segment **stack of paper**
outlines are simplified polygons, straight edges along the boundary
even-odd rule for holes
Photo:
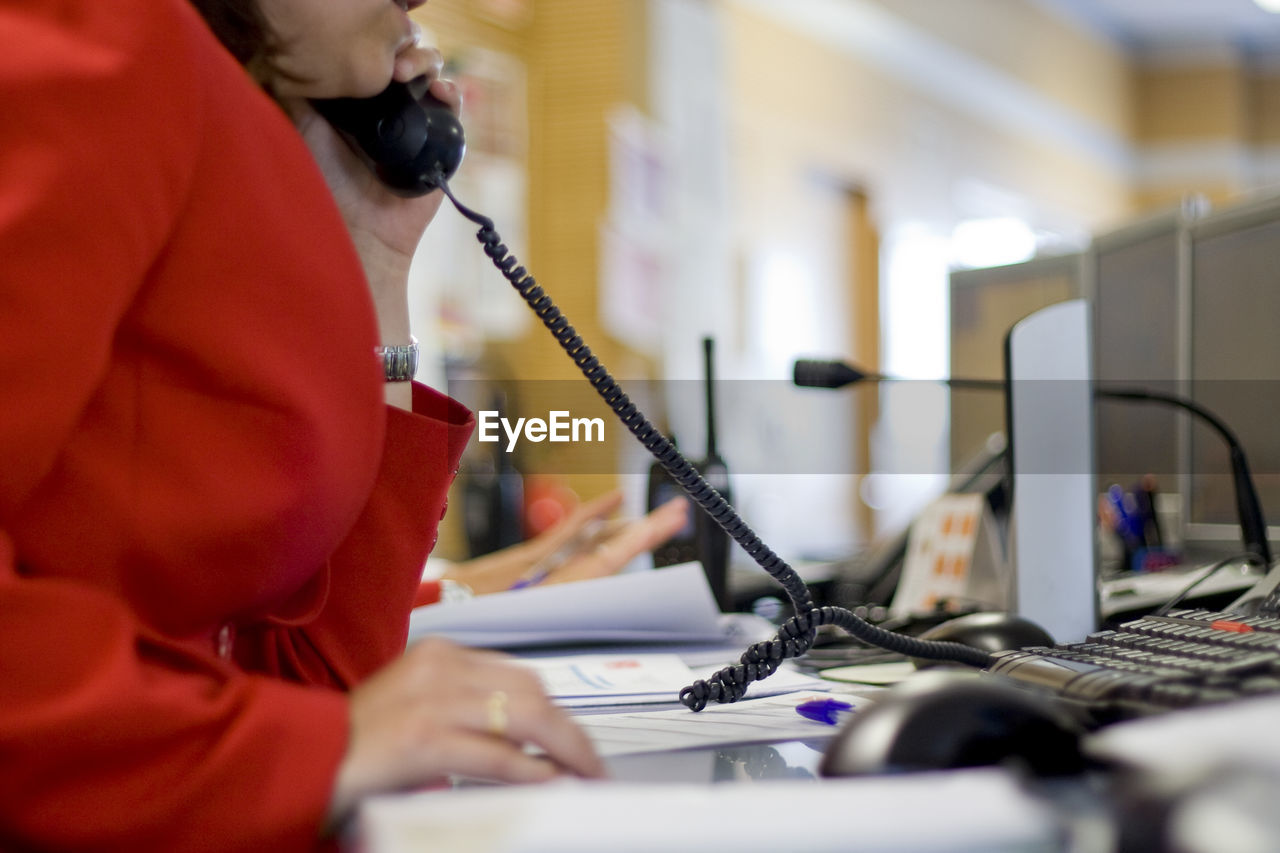
[[[647,654],[595,654],[519,660],[537,672],[548,694],[559,705],[575,708],[602,707],[676,702],[680,691],[696,679],[709,677],[719,666],[693,669],[676,654],[651,653]],[[751,684],[748,695],[756,697],[809,689],[826,689],[820,679],[802,674],[784,666],[767,679]]]
[[[419,607],[411,613],[409,638],[411,642],[428,635],[440,635],[472,647],[513,648],[572,643],[637,642],[715,642],[724,639],[719,623],[720,614],[700,565],[692,563],[661,569],[636,572],[571,583],[539,586],[481,596],[460,602]]]

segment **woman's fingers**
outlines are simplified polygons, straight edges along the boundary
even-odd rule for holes
[[[603,576],[617,572],[638,555],[652,550],[678,533],[687,524],[690,508],[685,498],[673,498],[652,511],[642,518],[624,525],[614,533],[566,562],[563,566],[548,577],[548,582],[557,583]]]
[[[544,782],[563,774],[560,767],[546,755],[531,755],[510,742],[478,734],[461,731],[449,738],[442,739],[435,748],[430,764],[451,767],[451,775],[512,784],[522,784]]]
[[[369,679],[351,694],[350,715],[351,735],[334,794],[333,814],[341,816],[361,795],[423,784],[455,774],[509,783],[540,781],[565,772],[589,778],[601,777],[605,771],[589,739],[567,713],[550,702],[536,674],[501,655],[462,648],[442,640],[427,639],[409,649],[405,656]]]
[[[408,82],[420,76],[426,76],[433,81],[439,79],[443,72],[444,62],[442,54],[437,48],[415,44],[406,48],[396,55],[393,70],[393,79],[403,82]]]
[[[503,591],[525,578],[537,583],[557,583],[605,576],[617,572],[639,555],[652,550],[680,532],[689,521],[690,504],[685,498],[675,497],[636,521],[604,521],[620,507],[624,497],[620,491],[611,491],[576,507],[558,524],[530,541],[460,564],[445,576],[467,584],[478,594]]]
[[[433,97],[446,105],[456,114],[460,113],[462,100],[461,89],[456,83],[443,77],[444,61],[441,53],[433,47],[415,45],[404,50],[396,56],[393,72],[393,79],[402,82],[408,82],[422,76],[426,76],[429,82],[428,91]]]
[[[462,105],[462,91],[460,86],[452,80],[437,78],[429,85],[429,91],[431,95],[449,107],[455,115],[461,114]]]
[[[531,555],[535,560],[546,558],[567,545],[576,537],[583,533],[588,525],[612,515],[622,505],[623,495],[620,490],[613,490],[595,498],[577,505],[565,517],[552,527],[533,539],[529,544]]]
[[[458,703],[454,723],[460,728],[520,747],[529,743],[541,748],[555,765],[574,774],[592,778],[602,776],[604,769],[589,739],[571,717],[549,699],[538,676],[531,670],[498,653],[460,648],[457,653],[462,667],[460,678],[468,693],[467,700]],[[492,777],[502,781],[516,781],[505,777]]]
[[[665,542],[678,533],[688,522],[691,509],[689,501],[681,496],[670,500],[656,508],[639,521],[624,528],[612,537],[608,542],[609,546],[632,552],[632,556],[641,552],[651,550]]]
[[[577,506],[571,516],[583,522],[595,518],[603,518],[609,516],[621,506],[623,499],[622,491],[614,489]]]
[[[540,694],[520,693],[512,694],[502,690],[490,690],[484,694],[472,726],[492,740],[504,741],[522,754],[525,744],[537,746],[559,771],[587,778],[598,778],[604,775],[604,768],[589,739],[565,712]],[[518,781],[504,777],[487,777],[504,781]]]

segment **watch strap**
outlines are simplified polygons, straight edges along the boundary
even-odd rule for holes
[[[385,380],[389,382],[402,382],[412,380],[416,374],[419,361],[419,341],[411,335],[407,345],[385,346],[375,346],[375,355],[381,360],[384,370]]]

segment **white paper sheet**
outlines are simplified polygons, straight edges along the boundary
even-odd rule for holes
[[[676,654],[605,655],[601,654],[539,659],[524,659],[521,663],[537,672],[549,696],[561,704],[626,704],[652,699],[656,701],[672,701],[680,690],[695,678],[693,672]]]
[[[709,677],[724,664],[692,668],[677,654],[648,653],[644,654],[589,654],[541,658],[522,658],[519,662],[537,672],[549,696],[559,705],[577,709],[635,705],[676,703],[681,690],[696,679]],[[750,686],[749,694],[752,698],[802,690],[826,689],[820,679],[800,673],[785,664],[771,676]]]
[[[571,583],[535,587],[474,597],[467,601],[416,608],[410,616],[409,642],[431,635],[442,635],[470,647],[515,648],[578,642],[714,642],[723,639],[718,623],[720,614],[699,564],[691,563],[661,569],[642,571]]]
[[[828,681],[867,684],[872,685],[893,685],[910,678],[918,672],[914,664],[910,662],[891,662],[875,664],[862,664],[850,666],[829,668],[821,671],[821,678]]]
[[[801,691],[766,698],[746,699],[723,705],[711,705],[697,713],[687,709],[591,715],[576,718],[602,757],[757,743],[770,743],[791,740],[824,740],[835,735],[840,727],[807,719],[796,712],[796,707],[805,701],[828,698],[850,703],[854,713],[871,705],[871,699],[851,695]]]

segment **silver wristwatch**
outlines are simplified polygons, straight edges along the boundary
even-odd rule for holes
[[[385,380],[389,382],[402,382],[412,380],[416,373],[419,361],[419,341],[414,337],[410,335],[409,344],[394,346],[376,346],[374,352],[383,364]]]

